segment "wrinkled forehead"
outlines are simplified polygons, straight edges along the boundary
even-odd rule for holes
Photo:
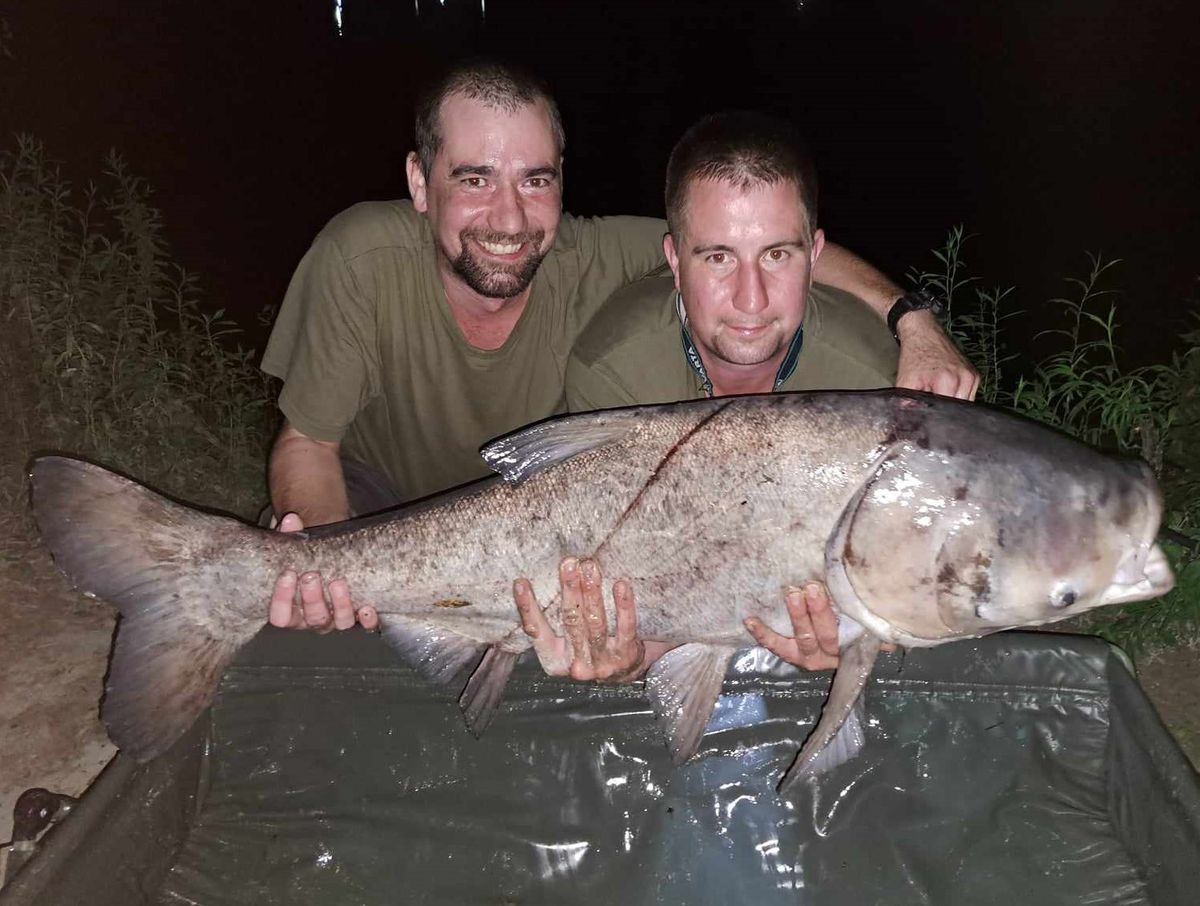
[[[443,101],[438,114],[441,143],[435,158],[435,166],[441,163],[452,167],[464,163],[498,166],[517,162],[526,167],[557,166],[561,151],[556,140],[549,108],[541,98],[528,103],[494,103],[460,94],[451,94]]]

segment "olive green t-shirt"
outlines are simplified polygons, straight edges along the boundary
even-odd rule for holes
[[[403,499],[414,499],[482,476],[488,471],[477,451],[488,439],[565,410],[564,377],[569,349],[593,314],[615,290],[661,265],[664,222],[650,218],[618,217],[586,219],[563,215],[555,242],[532,280],[530,300],[504,346],[492,351],[469,346],[449,311],[436,267],[434,239],[428,221],[406,201],[359,203],[336,217],[318,235],[293,277],[262,361],[263,370],[284,380],[278,404],[293,427],[313,439],[340,442],[342,454],[384,472]]]
[[[572,412],[629,405],[662,403],[705,397],[703,380],[687,361],[682,341],[673,280],[670,274],[648,276],[617,292],[596,315],[579,338],[568,362],[566,382],[568,407]],[[894,385],[898,355],[896,343],[876,313],[855,296],[826,285],[814,284],[809,294],[803,324],[803,339],[796,366],[778,390],[875,389]]]

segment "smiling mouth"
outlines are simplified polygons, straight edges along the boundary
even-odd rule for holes
[[[478,245],[485,251],[491,255],[503,257],[515,255],[524,247],[524,242],[508,243],[504,243],[490,242],[482,240],[476,240]]]

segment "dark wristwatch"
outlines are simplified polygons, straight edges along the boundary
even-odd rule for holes
[[[887,315],[887,326],[898,344],[899,342],[897,328],[899,320],[905,315],[914,311],[929,310],[936,316],[940,316],[945,310],[945,305],[942,299],[925,289],[916,289],[908,292],[899,298],[890,308]]]

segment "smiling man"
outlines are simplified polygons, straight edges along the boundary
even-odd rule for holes
[[[506,67],[485,63],[457,68],[431,89],[417,108],[417,149],[406,160],[411,201],[361,203],[334,218],[314,241],[291,282],[263,360],[263,369],[285,381],[278,401],[286,422],[271,452],[270,497],[284,529],[334,522],[417,498],[481,477],[487,470],[477,450],[488,439],[565,410],[565,364],[577,336],[609,295],[662,264],[663,221],[633,217],[577,218],[561,213],[563,130],[555,103],[537,81]],[[272,624],[346,628],[356,620],[348,589],[334,576],[327,593],[318,575],[283,576],[271,601]],[[909,316],[902,335],[914,386],[948,383],[947,393],[973,383],[973,374],[932,321]],[[827,248],[817,277],[856,292],[874,307],[878,324],[900,292],[878,272],[845,251]],[[370,612],[358,616],[368,627],[376,621]]]

